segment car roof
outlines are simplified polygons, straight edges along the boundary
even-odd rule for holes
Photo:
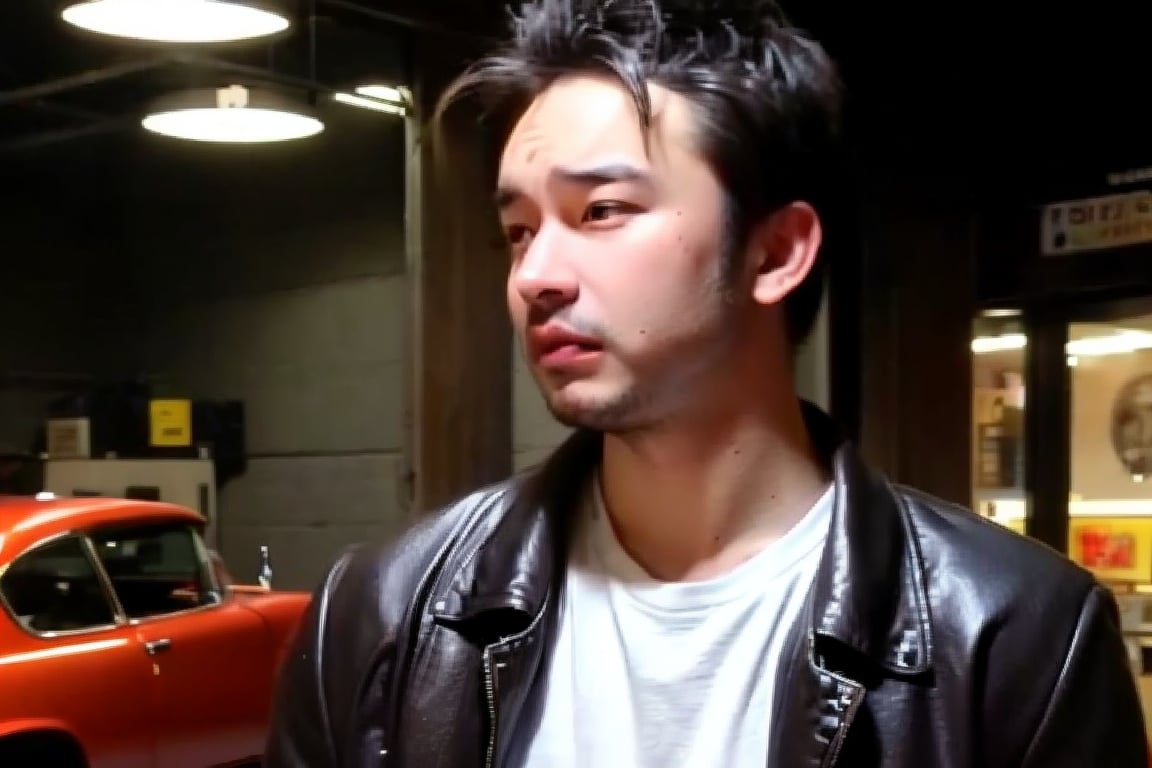
[[[24,549],[48,538],[75,531],[85,531],[107,525],[159,522],[182,522],[195,525],[204,525],[204,516],[188,508],[168,503],[103,497],[72,498],[47,496],[41,497],[0,497],[0,568]]]

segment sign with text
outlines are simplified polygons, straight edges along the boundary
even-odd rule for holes
[[[151,400],[150,405],[150,446],[155,447],[188,447],[192,445],[192,416],[191,401],[183,399],[173,399],[169,400]]]
[[[1054,203],[1044,206],[1041,213],[1041,253],[1048,256],[1106,249],[1152,242],[1152,191],[1142,190],[1136,192]]]

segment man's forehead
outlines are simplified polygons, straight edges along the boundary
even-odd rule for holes
[[[520,118],[506,142],[501,164],[502,174],[530,173],[544,166],[574,167],[626,162],[638,167],[650,166],[670,132],[675,133],[678,110],[672,108],[672,94],[659,87],[649,87],[652,109],[652,126],[646,138],[633,97],[622,84],[608,77],[579,76],[563,79],[552,85],[537,97]]]

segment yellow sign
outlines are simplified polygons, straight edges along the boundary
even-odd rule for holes
[[[1069,539],[1069,555],[1071,559],[1087,569],[1103,581],[1147,583],[1152,580],[1152,517],[1074,517],[1070,520]]]
[[[1129,246],[1152,241],[1152,191],[1142,190],[1136,192],[1054,203],[1043,207],[1041,214],[1041,250],[1044,255],[1057,255]]]
[[[150,405],[150,446],[155,447],[191,447],[192,441],[191,400],[151,400]]]

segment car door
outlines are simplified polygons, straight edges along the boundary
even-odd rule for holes
[[[62,728],[81,744],[91,768],[150,768],[155,765],[155,729],[151,719],[152,667],[136,639],[135,629],[117,621],[113,605],[87,542],[76,535],[53,538],[20,555],[0,576],[0,604],[7,615],[0,618],[18,630],[0,633],[0,710],[0,730],[7,734],[38,728]]]
[[[147,526],[99,532],[96,543],[117,595],[154,667],[153,717],[157,725],[157,763],[164,768],[201,768],[259,756],[262,749],[267,717],[267,699],[272,682],[266,655],[270,652],[268,634],[261,617],[226,595],[216,583],[198,531],[185,524],[155,524]]]

